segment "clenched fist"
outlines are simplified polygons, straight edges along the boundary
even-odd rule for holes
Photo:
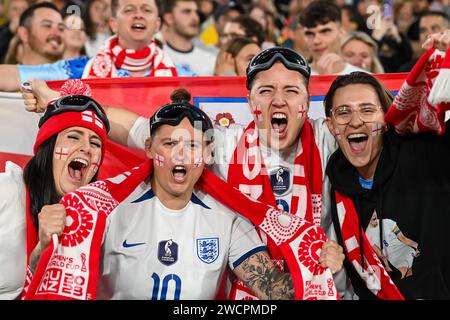
[[[325,242],[322,247],[319,259],[319,262],[322,267],[330,268],[333,274],[341,270],[345,256],[343,253],[343,249],[337,242],[329,240],[329,241]]]
[[[65,227],[66,219],[66,208],[61,204],[55,204],[53,205],[48,205],[44,206],[38,216],[39,224],[39,239],[42,252],[49,244],[51,240],[53,234],[61,236]]]

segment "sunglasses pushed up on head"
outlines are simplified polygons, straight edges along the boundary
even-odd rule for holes
[[[248,66],[246,72],[247,77],[246,84],[247,89],[250,89],[251,84],[254,78],[258,72],[267,70],[273,66],[276,62],[280,62],[288,69],[300,72],[307,80],[309,80],[311,72],[310,68],[306,60],[299,54],[293,50],[288,48],[280,47],[275,47],[264,50],[257,55],[253,57]]]
[[[107,133],[109,132],[110,126],[106,114],[101,106],[95,100],[90,97],[82,95],[71,95],[67,96],[64,96],[49,104],[44,114],[41,118],[39,122],[39,128],[41,128],[44,123],[53,116],[66,112],[82,112],[88,110],[92,110],[100,120],[104,123]]]
[[[213,125],[209,117],[205,112],[186,101],[176,102],[167,104],[163,106],[150,117],[150,135],[153,136],[157,128],[162,125],[165,124],[172,126],[178,125],[185,117],[188,118],[193,127],[200,129],[208,134],[207,140],[213,142]],[[201,128],[197,127],[200,123]]]

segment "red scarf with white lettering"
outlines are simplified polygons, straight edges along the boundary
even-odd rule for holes
[[[445,131],[445,112],[450,109],[450,48],[445,54],[432,48],[425,53],[418,61],[407,77],[405,82],[395,98],[392,105],[385,117],[386,122],[394,127],[397,133],[401,134],[432,131],[439,135],[443,135]]]
[[[171,60],[157,45],[153,40],[148,46],[138,50],[124,49],[119,45],[117,36],[114,36],[107,40],[103,47],[89,63],[83,75],[86,78],[106,78],[117,77],[117,69],[122,69],[133,72],[150,70],[150,76],[177,76],[176,68]]]
[[[60,201],[66,208],[66,219],[70,221],[59,238],[54,235],[50,244],[43,252],[24,299],[52,300],[54,299],[69,300],[77,299],[82,300],[91,300],[96,298],[101,247],[107,218],[120,202],[126,198],[149,174],[151,165],[147,160],[145,163],[113,178],[95,182],[65,195]]]
[[[151,162],[147,161],[138,167],[112,178],[90,184],[64,196],[60,203],[64,204],[71,222],[58,240],[54,235],[53,241],[43,253],[25,299],[95,299],[96,295],[102,239],[104,235],[106,218],[151,172]],[[319,263],[320,250],[327,238],[320,228],[296,215],[292,215],[260,202],[249,198],[205,169],[197,184],[207,193],[225,205],[246,217],[272,238],[287,262],[294,284],[296,299],[338,299],[337,293],[330,270],[321,267]]]
[[[316,145],[311,124],[306,120],[301,131],[296,157],[294,163],[294,170],[292,194],[290,210],[293,215],[319,226],[321,217],[322,177],[322,170],[320,154]],[[259,146],[258,129],[253,121],[245,130],[230,161],[227,183],[253,198],[270,205],[276,207],[276,202]],[[230,295],[231,299],[257,299],[241,283],[235,283]],[[284,266],[282,254],[272,240],[269,238],[267,243],[270,254],[275,263],[284,271]],[[274,233],[273,237],[281,236]]]
[[[99,136],[104,144],[106,143],[106,130],[103,123],[92,110],[88,110],[81,112],[66,112],[52,116],[40,127],[34,146],[34,153],[36,153],[42,143],[67,128],[77,126],[84,127],[93,131]],[[27,264],[26,277],[22,297],[26,294],[29,285],[33,276],[29,263],[31,255],[39,240],[38,235],[38,231],[35,224],[32,220],[32,215],[30,211],[30,198],[28,188],[26,189],[26,214],[27,248]],[[60,96],[68,95],[81,94],[91,96],[91,89],[89,85],[78,79],[70,79],[65,82],[60,89]],[[104,157],[105,149],[103,147],[101,161],[98,163],[99,167]],[[48,104],[52,103],[60,97],[51,100]],[[60,154],[63,155],[62,149]]]
[[[347,257],[366,285],[369,290],[375,295],[381,299],[400,300],[404,300],[404,298],[396,286],[392,281],[372,247],[364,232],[361,232],[362,238],[362,242],[360,242],[360,236],[359,228],[361,227],[358,221],[358,216],[352,200],[348,197],[342,195],[338,192],[335,192],[337,213],[339,221],[344,249]],[[364,246],[364,266],[361,259],[361,252],[360,243]]]

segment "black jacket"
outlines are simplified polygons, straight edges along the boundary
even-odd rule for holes
[[[383,139],[383,148],[375,173],[373,186],[371,190],[364,189],[360,186],[358,173],[339,149],[331,157],[326,170],[333,188],[343,194],[351,197],[355,205],[363,230],[367,228],[372,215],[375,209],[380,220],[390,219],[396,222],[403,235],[417,242],[420,255],[413,259],[412,274],[401,279],[401,273],[390,264],[393,271],[389,274],[406,299],[450,299],[450,132],[450,126],[447,122],[447,133],[442,138],[431,134],[423,134],[406,137],[400,137],[392,130],[385,133]],[[347,259],[344,264],[356,292],[361,299],[372,299],[376,298],[367,288]],[[334,197],[333,195],[332,213],[335,230],[342,245]],[[381,240],[379,246],[383,244]]]
[[[3,63],[11,40],[14,36],[13,32],[12,34],[9,28],[9,24],[6,24],[1,27],[0,28],[0,64]]]

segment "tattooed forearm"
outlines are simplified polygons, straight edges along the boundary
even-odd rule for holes
[[[254,291],[260,298],[271,299],[294,299],[294,288],[291,276],[288,273],[284,274],[276,267],[274,265],[267,253],[260,252],[253,255],[244,261],[237,269],[239,268],[236,273],[246,286]]]

